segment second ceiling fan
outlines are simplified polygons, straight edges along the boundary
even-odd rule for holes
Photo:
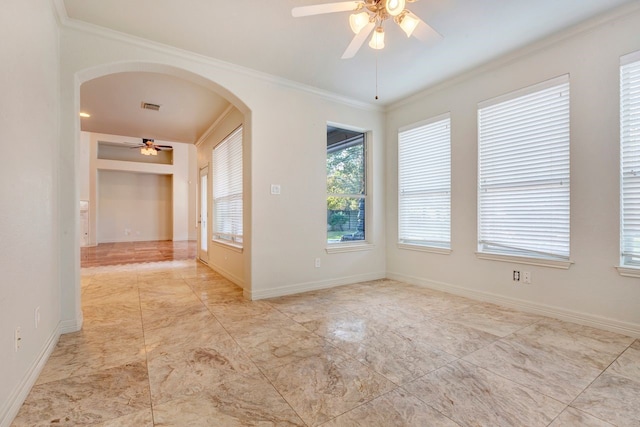
[[[349,24],[355,35],[351,42],[343,54],[342,59],[352,58],[359,50],[369,35],[374,32],[368,45],[374,49],[384,49],[384,33],[383,22],[389,19],[393,19],[409,37],[413,36],[424,42],[441,39],[441,35],[412,12],[405,8],[407,2],[413,2],[417,0],[359,0],[296,7],[292,8],[292,17],[300,17],[337,12],[353,11],[349,18]]]
[[[156,156],[158,151],[169,150],[173,150],[173,147],[168,145],[161,145],[155,144],[154,139],[144,138],[142,140],[142,144],[129,148],[139,148],[142,155],[151,155]]]

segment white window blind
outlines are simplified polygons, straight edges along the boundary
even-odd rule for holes
[[[239,127],[213,149],[213,202],[214,216],[213,239],[227,241],[237,244],[242,244],[243,228],[243,183],[242,178],[243,174],[242,161],[242,127]]]
[[[621,208],[621,249],[623,265],[640,267],[640,52],[622,59],[620,84],[621,88]]]
[[[479,125],[479,204],[479,252],[558,260],[568,260],[570,247],[570,166],[569,162],[570,144],[570,89],[568,76],[563,76],[478,105],[478,117]]]
[[[450,198],[451,176],[450,119],[448,114],[400,129],[398,136],[398,174],[399,184],[398,217],[398,235],[400,243],[450,249]]]

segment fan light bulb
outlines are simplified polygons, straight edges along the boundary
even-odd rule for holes
[[[373,34],[371,39],[369,43],[369,46],[374,49],[383,49],[384,47],[384,31],[382,27],[377,27]]]
[[[358,13],[350,14],[349,20],[350,26],[353,32],[357,35],[369,22],[369,14],[366,12],[362,12]]]
[[[420,21],[417,17],[410,12],[408,12],[397,18],[397,23],[406,34],[409,38],[417,27]]]
[[[386,0],[385,8],[386,8],[388,14],[394,17],[397,16],[404,10],[405,6],[405,0]]]
[[[156,150],[150,147],[142,147],[140,151],[141,153],[142,154],[148,156],[153,155],[151,156],[156,156],[158,155]]]

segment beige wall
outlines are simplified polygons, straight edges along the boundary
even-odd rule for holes
[[[116,135],[81,132],[80,137],[77,176],[80,186],[80,200],[89,200],[90,210],[89,245],[107,242],[114,242],[158,240],[170,240],[179,241],[195,239],[195,206],[193,199],[196,188],[196,181],[192,177],[194,173],[190,168],[195,163],[196,149],[194,145],[167,141],[155,141],[160,144],[173,146],[172,164],[163,164],[105,159],[98,159],[97,148],[99,141],[107,141],[111,143],[130,143],[134,138]],[[168,218],[169,223],[152,231],[149,227],[144,226],[140,217],[136,223],[132,222],[137,208],[130,204],[121,203],[117,212],[99,205],[101,183],[98,177],[98,171],[123,171],[135,174],[171,175],[171,212]],[[110,216],[104,216],[107,212],[120,213],[120,222],[123,217],[132,218],[128,225],[118,222],[116,227],[116,219]],[[126,188],[122,191],[129,192],[134,190]],[[134,180],[142,182],[143,178]],[[103,215],[99,216],[99,210]],[[124,232],[128,229],[129,233]]]
[[[619,276],[615,268],[619,263],[619,61],[621,55],[640,49],[640,10],[630,13],[622,13],[617,18],[566,38],[540,44],[461,78],[454,80],[391,109],[387,119],[387,267],[389,276],[537,312],[640,336],[640,279]],[[477,103],[566,73],[570,74],[571,94],[571,259],[574,263],[569,270],[564,270],[478,259],[475,254],[477,247],[477,185]],[[397,128],[446,112],[451,112],[452,134],[452,254],[442,255],[399,249],[397,244]],[[512,270],[531,271],[532,285],[515,285],[512,279]]]
[[[237,109],[231,106],[222,117],[218,118],[218,123],[204,139],[197,149],[198,155],[198,170],[207,167],[208,173],[207,204],[208,208],[207,229],[208,236],[207,253],[201,259],[213,268],[235,283],[244,288],[247,286],[245,279],[245,267],[247,258],[245,251],[212,241],[213,213],[212,201],[213,193],[212,168],[211,164],[212,156],[212,150],[234,130],[239,126],[244,124],[244,115]],[[248,159],[242,159],[248,161],[244,162],[243,169],[251,166]],[[243,145],[248,147],[248,138],[244,138]],[[248,148],[244,148],[242,152],[246,152]]]
[[[97,193],[98,225],[98,243],[113,242],[171,240],[173,236],[172,175],[164,175],[103,170],[98,172],[98,189]]]

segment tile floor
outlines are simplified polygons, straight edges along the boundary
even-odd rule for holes
[[[82,269],[82,297],[86,324],[81,332],[63,335],[16,419],[13,426],[70,425],[120,426],[523,426],[640,426],[640,340],[508,309],[389,280],[374,281],[304,294],[254,302],[244,300],[240,289],[195,260]]]

